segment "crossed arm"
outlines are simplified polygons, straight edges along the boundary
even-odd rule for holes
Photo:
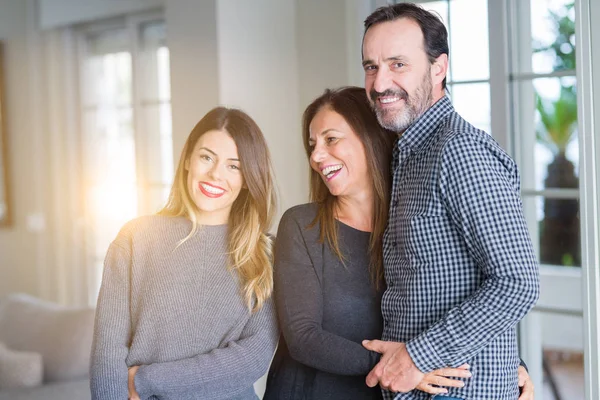
[[[129,307],[129,296],[130,290],[129,275],[130,255],[125,248],[112,244],[107,255],[102,285],[97,306],[90,374],[92,399],[122,399],[127,397],[146,399],[153,395],[175,397],[180,393],[191,391],[207,398],[216,392],[227,392],[234,393],[249,387],[265,373],[276,347],[278,338],[278,330],[274,306],[272,300],[267,301],[262,308],[251,316],[244,327],[239,338],[207,353],[176,361],[137,366],[129,370],[126,361],[132,334]]]
[[[274,309],[272,301],[267,301],[261,309],[251,316],[243,329],[239,339],[231,341],[224,346],[189,358],[168,362],[156,363],[140,366],[129,373],[129,389],[135,389],[140,399],[146,399],[152,396],[175,398],[178,393],[192,392],[202,398],[210,398],[216,393],[229,393],[233,395],[252,386],[267,370],[277,344],[278,331]]]

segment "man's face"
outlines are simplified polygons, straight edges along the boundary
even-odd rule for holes
[[[363,65],[365,72],[365,87],[368,97],[380,123],[384,127],[396,132],[403,132],[433,104],[432,66],[423,47],[424,39],[420,26],[413,20],[406,18],[402,18],[394,21],[379,23],[368,29],[363,40]]]

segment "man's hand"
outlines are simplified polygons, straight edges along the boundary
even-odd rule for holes
[[[518,385],[522,390],[521,394],[518,400],[534,400],[534,386],[532,381],[527,371],[523,366],[518,366]]]
[[[134,378],[136,373],[139,368],[139,366],[133,366],[128,369],[128,384],[129,396],[129,400],[141,400],[138,393],[136,391]]]
[[[416,388],[418,384],[422,381],[425,375],[416,366],[407,351],[404,343],[375,340],[369,341],[366,340],[362,342],[363,346],[369,350],[382,354],[380,361],[367,376],[366,382],[369,387],[374,387],[379,382],[380,386],[393,392],[408,392]]]
[[[464,364],[456,368],[444,368],[433,371],[425,375],[423,379],[416,388],[417,389],[430,394],[444,394],[448,393],[447,387],[455,387],[460,388],[465,386],[463,381],[450,378],[469,378],[472,376],[469,370],[470,366],[468,364]]]

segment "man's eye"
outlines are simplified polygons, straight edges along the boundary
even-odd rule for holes
[[[395,63],[393,63],[393,66],[396,68],[401,68],[405,65],[403,63],[399,62]]]

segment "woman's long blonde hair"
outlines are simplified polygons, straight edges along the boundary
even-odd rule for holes
[[[242,293],[246,304],[251,312],[259,310],[272,293],[273,288],[272,265],[272,241],[267,232],[271,225],[276,205],[272,168],[267,144],[259,127],[247,114],[239,110],[222,107],[217,107],[208,112],[196,125],[188,137],[181,154],[171,191],[166,205],[159,211],[159,215],[184,216],[192,220],[192,229],[188,236],[182,240],[180,244],[194,235],[198,229],[197,208],[188,191],[187,185],[188,173],[185,166],[199,138],[208,131],[217,130],[227,132],[236,144],[245,185],[232,205],[228,223],[229,227],[228,244],[230,255],[230,268],[236,271],[241,281]]]

